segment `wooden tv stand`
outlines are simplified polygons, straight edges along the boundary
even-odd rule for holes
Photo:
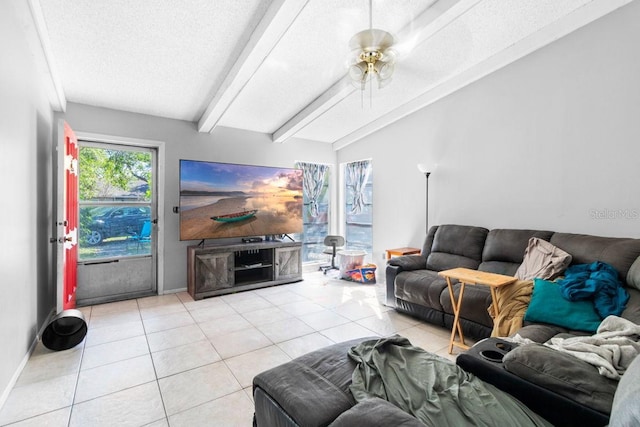
[[[228,245],[206,245],[189,246],[187,254],[188,264],[188,293],[196,300],[211,296],[225,294],[294,282],[302,280],[302,244],[298,242],[265,241],[254,243],[240,243]]]

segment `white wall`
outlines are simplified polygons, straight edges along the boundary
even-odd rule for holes
[[[26,2],[4,1],[0,3],[0,52],[2,59],[0,70],[0,183],[2,191],[0,214],[0,226],[2,241],[0,248],[0,287],[2,294],[0,301],[0,407],[15,376],[40,328],[55,305],[52,281],[52,246],[48,241],[52,231],[51,207],[52,171],[52,113],[27,41],[25,30],[19,23],[25,12]]]
[[[64,118],[76,132],[96,133],[122,137],[156,140],[165,142],[165,204],[163,213],[165,238],[164,251],[165,269],[158,274],[164,274],[164,291],[186,288],[186,246],[198,243],[197,241],[179,242],[179,215],[172,213],[172,206],[179,206],[179,159],[188,159],[285,167],[292,167],[295,161],[311,161],[334,164],[336,155],[329,144],[299,140],[281,144],[272,143],[270,137],[266,134],[227,128],[219,128],[212,134],[198,133],[194,123],[77,104],[69,103],[66,114],[59,116]]]
[[[468,224],[494,228],[529,228],[612,236],[640,237],[640,58],[638,47],[640,36],[640,2],[634,2],[382,130],[338,152],[338,163],[371,157],[374,165],[374,251],[376,259],[381,260],[383,249],[408,245],[421,247],[425,228],[425,179],[416,168],[417,163],[437,163],[438,167],[429,180],[430,225],[448,223]]]

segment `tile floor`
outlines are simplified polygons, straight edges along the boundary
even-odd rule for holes
[[[413,344],[446,357],[456,358],[446,353],[449,332],[397,313],[383,305],[384,285],[364,285],[329,279],[319,273],[310,273],[302,282],[194,301],[187,293],[171,294],[81,308],[90,326],[85,340],[74,349],[53,353],[39,343],[0,412],[0,426],[195,426],[206,425],[229,426],[251,426],[253,411],[251,391],[252,378],[258,373],[316,349],[338,342],[364,336],[400,334],[408,338]]]

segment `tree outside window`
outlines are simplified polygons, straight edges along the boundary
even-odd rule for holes
[[[327,165],[303,162],[297,162],[296,167],[303,170],[304,181],[303,212],[303,219],[304,227],[302,236],[297,236],[297,240],[302,240],[302,262],[326,262],[326,255],[322,253],[325,248],[323,241],[326,235],[329,234],[329,214],[330,210],[329,195],[330,167]]]
[[[79,254],[80,260],[132,255],[143,255],[151,250],[149,245],[143,246],[138,243],[145,223],[151,221],[152,154],[148,151],[132,151],[86,146],[81,143],[79,154],[79,199],[80,231]]]
[[[345,231],[346,247],[350,250],[361,250],[367,253],[370,259],[373,249],[372,228],[373,192],[372,187],[373,179],[372,166],[371,161],[367,160],[353,162],[345,164]]]

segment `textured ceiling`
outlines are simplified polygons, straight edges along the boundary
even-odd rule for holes
[[[45,0],[41,4],[53,52],[67,99],[71,101],[197,122],[212,94],[212,90],[228,69],[236,51],[244,45],[264,13],[270,2],[262,0],[181,0],[105,0],[89,1],[67,0]]]
[[[369,0],[55,0],[30,0],[40,8],[46,25],[40,37],[46,37],[63,91],[68,101],[197,122],[200,131],[209,131],[219,125],[273,134],[274,140],[283,142],[292,137],[333,143],[337,149],[433,101],[631,1],[625,0],[373,0],[373,26],[392,32],[396,36],[400,53],[393,80],[385,89],[359,92],[345,80],[349,38],[368,26]]]

